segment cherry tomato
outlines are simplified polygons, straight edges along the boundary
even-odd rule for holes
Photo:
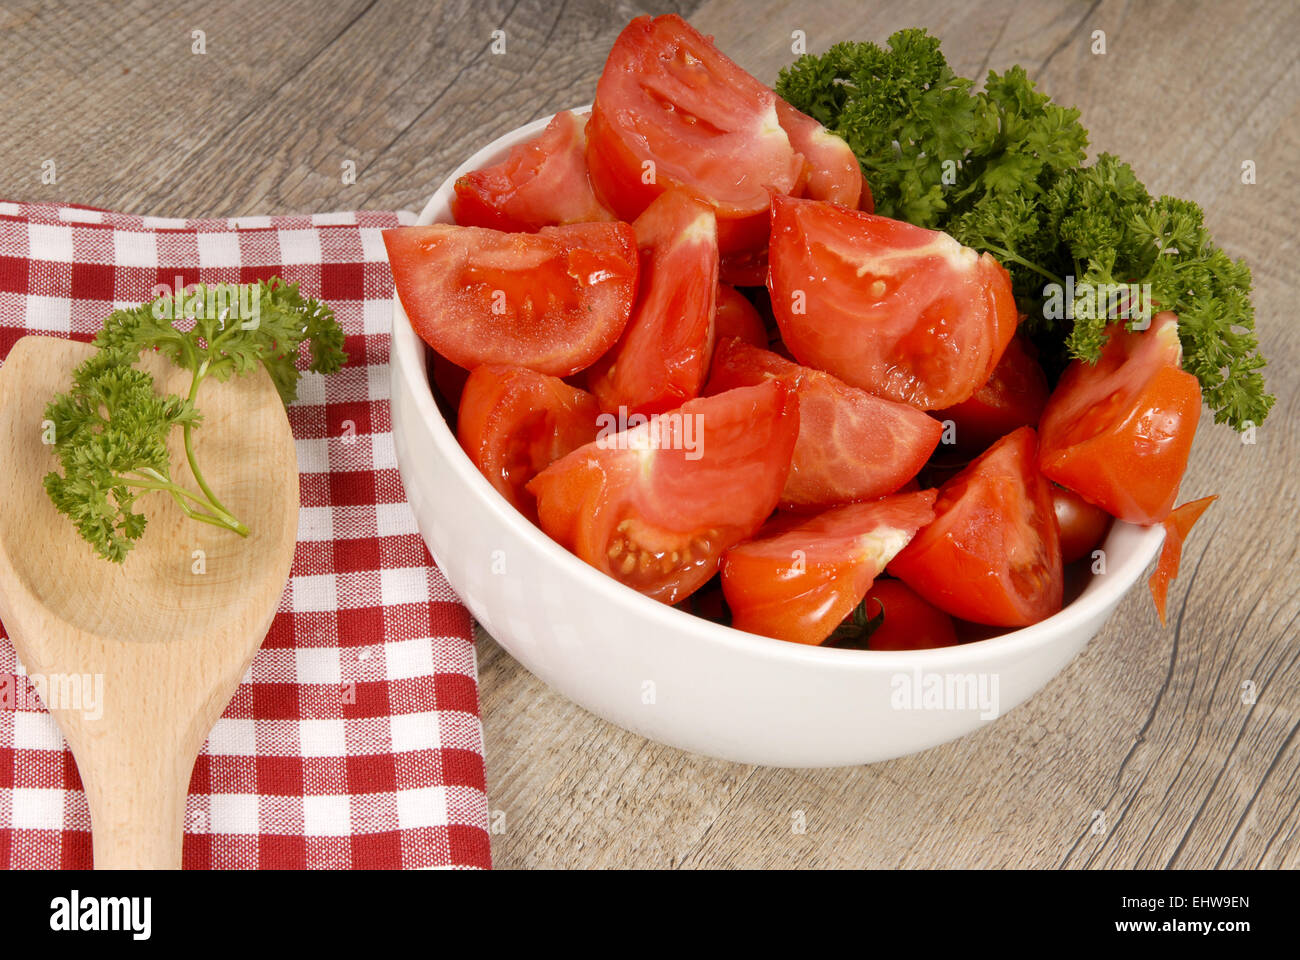
[[[989,379],[969,399],[934,414],[940,419],[953,421],[957,449],[974,453],[985,449],[998,439],[1020,426],[1037,426],[1050,394],[1046,376],[1024,340],[1017,336],[1012,338]]]
[[[679,189],[663,193],[643,212],[634,225],[641,258],[640,289],[633,314],[619,345],[589,371],[588,384],[605,411],[650,414],[668,411],[697,396],[706,379],[714,341],[714,321],[718,283],[718,254],[715,216],[710,206]]]
[[[1126,331],[1122,322],[1108,327],[1108,340],[1096,365],[1077,359],[1067,367],[1041,419],[1040,466],[1048,477],[1123,520],[1144,525],[1162,521],[1173,507],[1190,452],[1201,409],[1201,390],[1197,378],[1181,368],[1182,353],[1175,315],[1165,312],[1153,318],[1150,328],[1142,332]]]
[[[1103,510],[1089,503],[1077,494],[1053,483],[1051,489],[1055,515],[1057,519],[1063,562],[1067,564],[1088,556],[1102,543],[1110,529],[1112,517]]]
[[[880,497],[893,492],[917,474],[937,445],[943,428],[937,421],[910,406],[886,400],[850,386],[828,374],[790,362],[771,352],[734,339],[717,344],[707,392],[715,393],[776,378],[788,378],[798,389],[800,409],[800,428],[789,478],[781,496],[783,508],[806,510]]]
[[[710,201],[717,213],[719,244],[723,252],[761,248],[766,242],[770,189],[784,193],[796,187],[803,165],[778,121],[774,93],[717,50],[713,43],[675,14],[653,18],[642,16],[632,20],[615,41],[599,81],[588,136],[587,162],[598,197],[624,220],[634,220],[659,193],[678,185]]]
[[[1160,557],[1155,570],[1149,580],[1149,585],[1162,627],[1166,625],[1166,611],[1168,586],[1178,575],[1183,543],[1194,525],[1217,496],[1210,496],[1183,504],[1173,511],[1163,522],[1166,534]]]
[[[1023,427],[1007,435],[941,488],[935,506],[936,520],[921,531],[890,565],[890,572],[907,583],[926,600],[955,617],[996,626],[1021,626],[1032,624],[1060,610],[1063,600],[1063,562],[1049,484],[1036,467],[1037,440],[1033,428]]]
[[[956,645],[958,639],[952,618],[923,599],[902,581],[893,579],[877,579],[867,594],[865,612],[869,620],[883,615],[883,620],[872,630],[866,646],[874,650],[906,650],[927,649]]]
[[[769,340],[767,329],[762,317],[747,297],[728,284],[722,283],[718,287],[715,321],[715,337],[718,344],[728,339],[736,338],[760,348],[767,348]]]
[[[465,174],[456,180],[452,211],[456,222],[463,226],[485,227],[511,232],[532,232],[546,226],[583,222],[612,220],[613,216],[596,199],[588,178],[585,156],[587,116],[566,111],[556,114],[540,135],[511,149],[506,159],[498,164]]]
[[[811,199],[830,201],[855,209],[859,206],[864,180],[856,155],[843,139],[829,131],[815,119],[804,114],[777,96],[776,109],[779,122],[789,137],[792,148],[804,158],[803,195]]]
[[[457,430],[460,445],[491,484],[521,512],[536,522],[536,502],[524,486],[538,473],[559,458],[595,439],[600,411],[594,397],[556,378],[520,367],[487,365],[476,368],[468,377],[460,401]]]
[[[467,370],[490,362],[523,366],[556,376],[567,376],[591,364],[614,344],[627,324],[635,294],[638,270],[635,235],[630,224],[594,223],[542,228],[536,235],[441,224],[390,229],[383,234],[399,298],[416,332],[439,354]]]
[[[792,388],[779,380],[687,402],[682,408],[618,434],[604,434],[545,469],[527,487],[537,498],[541,527],[554,539],[590,565],[653,598],[671,604],[679,603],[715,575],[723,551],[754,534],[776,505],[787,476],[798,428],[797,398]]]
[[[948,235],[824,202],[776,196],[773,200],[769,285],[773,308],[785,343],[800,362],[827,371],[855,387],[926,410],[950,407],[967,399],[989,378],[1016,328],[1017,314],[1008,273],[993,258],[962,246]]]
[[[933,519],[934,490],[833,508],[791,529],[787,526],[731,548],[724,556],[721,567],[723,592],[733,615],[732,625],[738,629],[799,643],[818,644],[826,639],[863,598],[877,575],[918,529]]]

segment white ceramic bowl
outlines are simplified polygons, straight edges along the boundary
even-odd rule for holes
[[[437,408],[428,380],[426,351],[395,296],[392,353],[392,418],[399,469],[424,540],[451,585],[486,630],[524,666],[561,694],[609,721],[659,742],[726,760],[775,766],[812,767],[870,763],[916,752],[969,733],[1029,698],[1067,664],[1096,633],[1155,556],[1163,530],[1116,523],[1104,544],[1108,572],[1091,578],[1081,594],[1061,612],[1036,625],[985,640],[947,648],[906,652],[868,651],[812,647],[751,635],[698,618],[644,597],[578,560],[513,509],[475,469]],[[449,205],[457,175],[500,161],[511,146],[539,133],[550,117],[517,128],[476,153],[439,187],[420,215],[419,223],[452,222]]]

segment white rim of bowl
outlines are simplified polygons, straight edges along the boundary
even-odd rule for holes
[[[424,342],[414,333],[395,290],[394,294],[391,362],[415,389],[416,413],[431,423],[436,449],[460,479],[493,509],[507,527],[590,590],[613,593],[610,600],[627,604],[629,612],[673,630],[691,630],[703,641],[774,659],[865,668],[909,668],[923,662],[931,668],[954,662],[1015,653],[1054,639],[1101,613],[1108,605],[1119,602],[1150,564],[1164,540],[1164,528],[1159,525],[1144,528],[1116,520],[1101,548],[1105,549],[1117,535],[1137,535],[1137,542],[1122,562],[1102,575],[1094,575],[1079,596],[1060,611],[1038,623],[989,638],[945,647],[905,651],[864,650],[806,645],[749,633],[699,617],[652,599],[606,575],[563,548],[509,505],[473,465],[438,409],[429,381]],[[489,164],[510,147],[544,130],[553,114],[514,129],[475,152],[443,181],[422,210],[416,225],[434,224],[434,208],[448,206],[457,177]],[[585,113],[591,105],[570,108]]]

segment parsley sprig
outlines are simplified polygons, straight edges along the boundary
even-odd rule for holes
[[[49,472],[43,483],[54,505],[72,520],[81,535],[103,558],[120,563],[146,529],[147,515],[136,510],[137,501],[151,491],[167,492],[188,517],[247,537],[249,529],[222,503],[203,475],[195,453],[193,432],[203,421],[195,403],[201,385],[208,377],[220,381],[265,367],[285,405],[294,400],[300,372],[296,364],[301,342],[310,341],[310,371],[332,373],[344,364],[343,333],[327,304],[300,295],[297,285],[275,278],[236,288],[196,286],[180,297],[165,295],[151,303],[112,312],[94,341],[99,350],[76,369],[71,390],[54,396],[44,415],[53,424],[55,448],[63,472]],[[145,350],[156,350],[193,374],[187,397],[157,393],[152,375],[133,366]],[[186,457],[198,490],[189,489],[173,479],[167,440],[174,427],[181,427]]]
[[[844,138],[857,155],[873,191],[877,213],[948,232],[965,244],[994,255],[1009,269],[1028,332],[1050,372],[1074,357],[1096,361],[1115,313],[1083,308],[1084,292],[1105,285],[1150,285],[1150,308],[1177,312],[1184,368],[1197,376],[1216,420],[1239,428],[1263,422],[1275,400],[1265,390],[1251,299],[1251,273],[1244,261],[1232,259],[1211,241],[1200,206],[1174,197],[1153,198],[1128,165],[1106,153],[1084,165],[1088,138],[1076,110],[1058,105],[1036,89],[1021,67],[989,74],[982,90],[952,72],[935,38],[917,29],[895,32],[885,48],[862,42],[839,43],[822,55],[806,55],[781,72],[776,92]],[[1072,276],[1079,292],[1067,318],[1045,308],[1050,297],[1044,284],[1062,285]]]

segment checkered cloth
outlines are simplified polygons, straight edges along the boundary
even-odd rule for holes
[[[190,786],[183,859],[185,868],[314,868],[489,867],[488,813],[470,618],[427,554],[398,476],[391,433],[388,370],[392,284],[380,230],[414,220],[409,213],[359,213],[204,220],[144,218],[68,206],[0,202],[0,361],[20,336],[30,333],[89,339],[112,308],[148,301],[155,285],[197,282],[244,282],[279,275],[332,305],[345,332],[349,364],[332,377],[305,373],[288,414],[297,446],[301,491],[298,544],[289,582],[261,651],[198,759]],[[90,867],[90,818],[75,763],[50,715],[43,709],[0,626],[0,867]]]

